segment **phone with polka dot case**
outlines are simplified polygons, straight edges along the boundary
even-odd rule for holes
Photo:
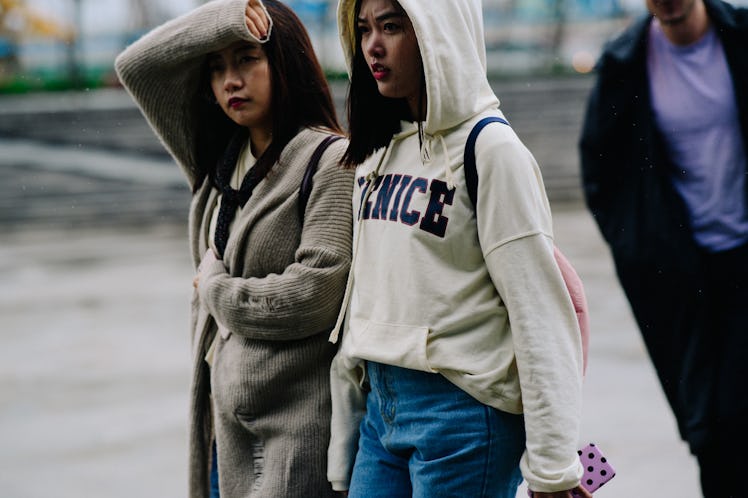
[[[610,464],[600,450],[593,442],[581,449],[577,451],[581,462],[584,467],[584,473],[581,480],[581,484],[588,492],[592,493],[609,481],[616,475],[615,470]],[[576,491],[572,491],[573,496],[581,496]],[[532,492],[528,489],[528,496],[533,497]]]
[[[609,481],[616,475],[615,469],[613,468],[599,449],[593,442],[578,451],[580,460],[584,468],[584,473],[581,482],[583,487],[592,493]],[[573,492],[574,497],[579,493]]]

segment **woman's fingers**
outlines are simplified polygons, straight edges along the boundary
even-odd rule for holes
[[[245,18],[247,27],[252,35],[261,40],[267,37],[267,34],[269,26],[269,21],[261,4],[260,0],[249,0],[245,12]]]

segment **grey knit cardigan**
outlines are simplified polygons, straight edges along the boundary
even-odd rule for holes
[[[326,338],[338,315],[350,262],[353,171],[341,169],[338,163],[346,146],[344,139],[332,144],[321,158],[302,223],[297,212],[299,189],[308,159],[317,145],[328,133],[323,130],[302,129],[289,143],[234,222],[223,259],[203,267],[199,286],[193,295],[191,321],[193,377],[191,382],[189,483],[190,497],[207,497],[213,433],[217,442],[221,492],[224,497],[300,497],[329,496],[332,492],[325,476],[330,412],[329,365],[335,349]],[[200,163],[205,131],[219,126],[199,110],[202,70],[206,54],[240,39],[253,40],[244,23],[245,0],[217,0],[157,28],[126,49],[115,61],[117,73],[156,133],[182,169],[194,193],[190,207],[189,222],[192,257],[196,269],[207,249],[209,224],[218,196]],[[212,369],[203,359],[221,327]]]

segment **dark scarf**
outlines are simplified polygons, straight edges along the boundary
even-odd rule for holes
[[[252,168],[246,174],[238,191],[231,187],[230,183],[242,148],[248,139],[248,132],[247,128],[241,128],[232,137],[221,159],[217,165],[215,183],[221,195],[221,203],[217,220],[214,242],[218,252],[217,257],[223,258],[229,234],[229,227],[239,207],[243,208],[251,196],[255,187],[265,176],[271,165],[267,161],[257,160]]]

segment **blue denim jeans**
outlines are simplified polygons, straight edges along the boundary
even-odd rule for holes
[[[217,450],[215,440],[212,446],[212,460],[210,474],[210,498],[220,498],[218,477],[217,456]]]
[[[522,479],[519,469],[519,461],[525,446],[524,417],[506,413],[480,403],[440,375],[369,362],[366,367],[372,391],[367,396],[367,412],[362,422],[358,448],[348,498],[436,498],[440,497],[513,498]]]

